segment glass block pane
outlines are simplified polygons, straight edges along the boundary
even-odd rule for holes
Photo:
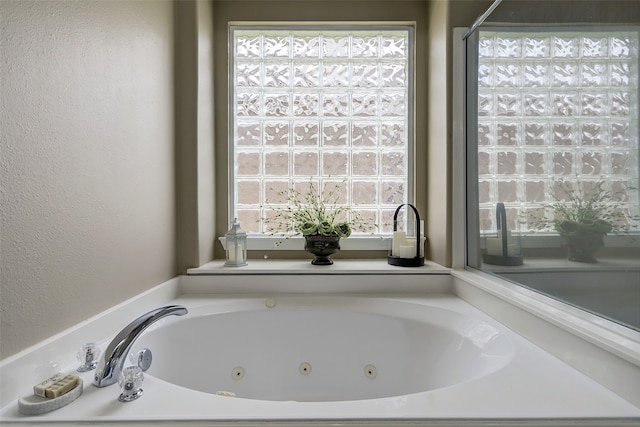
[[[238,145],[247,146],[259,146],[261,142],[261,127],[259,123],[239,123],[237,128],[236,135]]]
[[[580,82],[583,87],[600,87],[608,85],[608,73],[606,64],[602,63],[583,63],[581,67],[581,78]]]
[[[511,202],[515,202],[518,198],[518,190],[517,181],[513,180],[507,181],[498,181],[497,184],[498,200],[505,203]],[[510,227],[513,229],[513,226]]]
[[[525,145],[547,145],[550,139],[549,128],[548,123],[544,122],[530,122],[524,124],[524,139]]]
[[[353,87],[366,88],[378,87],[378,68],[377,64],[355,64],[353,67],[353,76],[352,83]]]
[[[348,176],[348,152],[323,152],[322,157],[322,174],[326,176]]]
[[[323,122],[323,145],[328,146],[336,147],[337,146],[348,146],[348,131],[349,127],[347,123],[343,122]]]
[[[581,174],[588,175],[600,175],[602,172],[601,161],[602,163],[602,152],[597,152],[590,151],[582,153],[582,157]]]
[[[579,64],[577,63],[558,62],[553,64],[552,68],[553,72],[552,86],[557,87],[573,87],[578,86],[579,82]]]
[[[317,94],[294,93],[293,98],[293,108],[295,116],[317,116],[319,112],[319,98]]]
[[[323,85],[326,87],[347,87],[349,84],[349,68],[348,64],[333,64],[325,64],[323,68],[322,79],[323,77]]]
[[[542,152],[525,152],[525,173],[535,175],[544,175],[546,171],[545,164],[545,154]]]
[[[352,152],[352,174],[355,176],[377,176],[378,172],[378,168],[377,153],[372,151],[368,151],[364,152]]]
[[[525,181],[525,201],[529,203],[542,202],[546,201],[545,194],[545,187],[543,181]]]
[[[574,122],[561,122],[557,123],[552,123],[552,145],[571,145],[576,143],[579,139],[578,128],[578,124]]]
[[[301,64],[296,64],[293,66],[294,74],[294,79],[293,81],[294,87],[301,88],[314,88],[319,86],[320,76],[320,64],[309,64],[303,63]]]
[[[608,37],[583,37],[582,53],[583,57],[592,58],[606,57],[608,54]]]
[[[286,151],[277,151],[275,152],[266,152],[264,155],[264,176],[278,176],[289,173],[289,153]]]
[[[317,176],[319,169],[319,158],[317,152],[298,152],[294,154],[294,163],[293,167],[295,176],[303,176],[307,177],[312,176]],[[282,171],[277,175],[284,175],[286,171]]]
[[[288,87],[290,80],[290,69],[288,64],[265,64],[265,81],[264,85],[267,87]]]
[[[521,67],[519,63],[508,63],[500,64],[501,63],[495,65],[495,81],[497,87],[516,87],[520,86],[521,78]]]
[[[237,174],[240,176],[256,176],[260,174],[260,160],[261,158],[260,153],[254,152],[244,152],[238,153]]]
[[[497,145],[519,145],[519,141],[520,135],[519,129],[520,127],[518,123],[511,123],[501,122],[496,124],[497,140]]]
[[[382,41],[382,58],[407,58],[407,48],[408,46],[406,37],[390,36],[388,37],[384,37]]]
[[[298,123],[294,124],[294,144],[297,146],[318,146],[319,133],[318,124],[314,122],[309,123]]]
[[[352,47],[353,55],[358,57],[367,58],[377,58],[379,55],[379,48],[380,48],[378,36],[373,34],[369,36],[359,36],[355,35],[352,39]]]
[[[264,38],[263,41],[264,57],[289,57],[290,53],[290,37],[287,35],[277,36],[279,35],[274,35]]]
[[[244,93],[237,94],[236,109],[236,116],[258,116],[260,113],[260,94]]]
[[[384,116],[392,116],[401,117],[405,115],[405,98],[403,93],[400,92],[382,93],[381,100],[381,114]],[[354,97],[354,103],[355,101],[355,95]]]
[[[569,175],[574,174],[573,167],[573,152],[559,152],[553,154],[553,173],[557,175]]]
[[[521,45],[522,41],[520,38],[504,37],[498,36],[496,40],[495,54],[496,58],[518,58],[522,57]]]
[[[611,83],[610,82],[611,86],[620,86],[624,87],[629,86],[630,83],[631,71],[629,63],[623,62],[625,63],[613,63],[609,65],[609,75]]]
[[[406,86],[406,64],[392,64],[385,63],[382,69],[382,86],[386,88],[398,88]]]
[[[352,183],[352,203],[359,205],[378,205],[378,196],[377,189],[378,185],[377,181],[372,181],[354,180]]]
[[[274,146],[289,145],[289,122],[265,122],[264,127],[264,140],[266,145],[276,145]]]
[[[523,86],[528,87],[545,87],[549,85],[549,66],[545,63],[539,63],[527,64],[525,63],[523,67]]]
[[[366,93],[362,94],[358,93],[354,93],[352,97],[353,105],[353,115],[358,116],[376,116],[378,109],[378,103],[377,94],[373,93]]]
[[[256,87],[260,86],[261,70],[261,65],[252,63],[239,63],[236,68],[236,79],[235,79],[237,87]]]
[[[404,152],[386,152],[382,154],[382,174],[388,176],[396,176],[401,177],[406,175],[405,157]]]
[[[339,36],[324,36],[322,40],[322,53],[324,57],[347,57],[349,52],[349,37],[345,35],[341,35]]]
[[[397,181],[383,180],[380,185],[381,203],[385,204],[396,205],[403,203],[403,200],[405,200],[405,183],[402,181]]]
[[[550,56],[551,50],[551,42],[549,38],[526,37],[524,40],[525,51],[524,58],[546,58]]]
[[[506,152],[497,152],[497,173],[501,175],[509,175],[517,173],[518,152],[513,152],[508,151]]]
[[[580,50],[580,39],[577,37],[553,37],[553,56],[556,58],[578,58]]]
[[[293,35],[293,48],[295,57],[310,58],[318,58],[320,50],[319,48],[320,44],[320,37],[317,35],[311,35],[307,36],[303,35]]]
[[[496,116],[518,116],[522,114],[521,111],[522,111],[521,100],[520,94],[512,93],[498,93],[496,96]]]
[[[582,145],[588,145],[601,146],[606,144],[607,142],[605,134],[607,128],[605,123],[584,122],[582,125]]]
[[[377,125],[370,123],[354,123],[352,129],[352,146],[377,146]]]
[[[347,116],[349,113],[349,108],[348,95],[342,94],[325,94],[323,97],[323,114],[326,116]]]
[[[290,98],[289,94],[265,94],[264,99],[264,114],[267,116],[288,116],[289,114]]]
[[[585,116],[594,116],[601,117],[607,115],[609,112],[607,98],[607,94],[603,92],[602,93],[592,92],[583,92],[581,99],[582,114]]]
[[[235,45],[236,47],[235,56],[239,58],[250,58],[259,57],[261,52],[261,40],[262,40],[260,35],[249,35],[237,37]]]
[[[565,92],[563,93],[555,93],[552,98],[553,106],[553,115],[558,116],[577,116],[580,111],[579,107],[580,103],[579,98],[579,94],[574,92]]]
[[[238,182],[238,203],[243,204],[260,204],[260,180],[247,180],[239,179]]]
[[[549,104],[549,99],[547,93],[543,93],[539,94],[524,94],[524,116],[545,116],[549,114],[548,108]]]

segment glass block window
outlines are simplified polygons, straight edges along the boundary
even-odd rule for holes
[[[285,202],[277,193],[293,185],[303,194],[311,181],[328,190],[343,182],[340,204],[348,205],[372,222],[378,224],[381,233],[390,233],[393,213],[398,205],[409,201],[410,161],[413,134],[412,29],[406,26],[337,28],[325,27],[260,27],[232,26],[231,31],[231,119],[230,146],[233,160],[231,214],[239,219],[247,233],[266,233],[260,218],[267,218],[273,207],[282,207]]]
[[[638,30],[591,31],[583,29],[563,32],[536,29],[531,31],[502,31],[482,30],[479,37],[478,80],[478,160],[480,216],[481,232],[496,230],[495,207],[497,202],[504,202],[512,230],[519,221],[520,231],[532,231],[523,218],[540,215],[540,206],[554,201],[558,180],[568,180],[586,188],[601,179],[607,182],[608,189],[617,191],[628,185],[638,187],[639,47]],[[637,215],[638,190],[629,190],[627,208]]]

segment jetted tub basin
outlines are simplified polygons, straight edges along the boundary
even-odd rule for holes
[[[485,376],[502,368],[513,358],[513,347],[509,338],[489,323],[448,309],[394,300],[381,301],[362,298],[289,298],[278,299],[249,299],[230,305],[220,304],[191,309],[188,316],[165,323],[145,333],[138,341],[136,347],[152,349],[153,363],[147,374],[179,386],[211,394],[234,394],[239,398],[278,401],[305,401],[309,402],[359,400],[405,395],[451,386]]]

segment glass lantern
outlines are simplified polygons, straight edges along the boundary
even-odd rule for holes
[[[226,261],[224,265],[227,267],[239,267],[247,265],[246,241],[247,237],[246,232],[240,228],[240,224],[237,218],[235,218],[230,229],[225,235],[226,241]]]

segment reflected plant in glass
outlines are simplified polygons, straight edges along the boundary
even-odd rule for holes
[[[592,181],[568,180],[554,181],[553,203],[544,206],[552,215],[533,218],[531,222],[534,228],[545,230],[553,229],[557,232],[566,240],[569,251],[569,259],[573,261],[591,263],[596,262],[593,254],[604,245],[603,238],[607,233],[628,233],[640,218],[628,212],[623,205],[632,187],[627,187],[616,190],[609,189],[605,180]]]

